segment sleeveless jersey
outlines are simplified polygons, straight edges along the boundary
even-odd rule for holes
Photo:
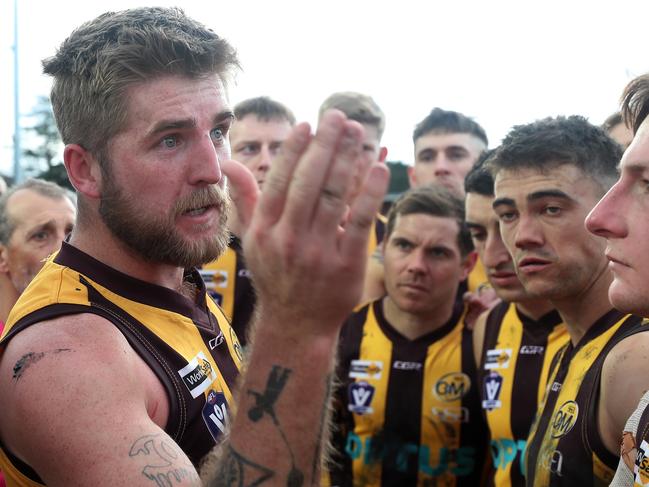
[[[498,486],[524,486],[524,457],[527,437],[537,409],[545,391],[552,359],[560,349],[567,345],[569,336],[559,314],[554,310],[536,321],[520,313],[513,303],[501,302],[488,314],[480,364],[481,404],[486,416],[491,438],[490,447],[494,468],[493,485]]]
[[[330,483],[338,486],[365,485],[371,486],[414,485],[477,486],[482,475],[486,449],[486,426],[480,412],[477,388],[472,381],[475,371],[470,332],[463,328],[463,308],[458,302],[450,320],[439,329],[412,341],[399,334],[385,319],[381,300],[376,300],[361,308],[348,319],[341,332],[337,373],[339,387],[336,392],[334,447],[338,453],[337,464],[330,467]]]
[[[235,334],[221,310],[207,295],[198,271],[186,272],[186,280],[193,282],[199,290],[197,304],[169,289],[136,279],[121,273],[64,242],[59,253],[51,257],[14,306],[6,326],[0,346],[4,346],[12,337],[32,324],[65,315],[88,313],[100,315],[115,325],[134,349],[154,372],[165,388],[169,404],[169,419],[164,429],[196,465],[215,444],[227,427],[233,387],[241,366],[241,350]],[[37,473],[0,444],[0,468],[7,478],[9,485],[26,486],[43,485]]]
[[[215,260],[203,266],[199,271],[209,294],[223,310],[239,338],[241,344],[245,346],[247,342],[247,330],[255,308],[256,298],[249,271],[246,266],[240,240],[233,235],[229,245],[223,254]]]
[[[649,327],[643,326],[641,318],[612,310],[603,316],[589,329],[575,347],[570,342],[557,357],[557,365],[553,369],[544,398],[530,433],[526,458],[527,486],[555,486],[564,485],[585,487],[609,485],[618,463],[618,456],[611,453],[604,446],[598,431],[597,418],[597,407],[600,389],[601,370],[608,352],[623,339],[635,333],[646,331]]]

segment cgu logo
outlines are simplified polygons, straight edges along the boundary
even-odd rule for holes
[[[559,408],[554,417],[552,424],[552,438],[558,438],[567,434],[574,426],[578,417],[579,409],[577,403],[574,401],[567,401]]]
[[[471,386],[471,380],[466,374],[459,372],[452,372],[441,377],[434,386],[433,393],[439,399],[445,402],[449,402],[459,400],[467,394]]]

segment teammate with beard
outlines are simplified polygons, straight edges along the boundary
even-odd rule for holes
[[[519,278],[530,295],[550,300],[560,313],[571,340],[559,356],[550,376],[547,389],[528,438],[526,458],[526,484],[530,486],[567,485],[595,486],[608,484],[618,463],[619,440],[625,422],[649,384],[648,375],[628,373],[639,368],[649,349],[649,334],[641,318],[615,310],[608,299],[608,290],[613,278],[605,253],[605,240],[588,232],[583,224],[587,215],[616,180],[621,148],[600,128],[592,125],[581,116],[542,119],[530,124],[514,127],[490,161],[495,173],[495,198],[493,206],[499,218],[502,238],[513,258]]]
[[[524,486],[524,458],[529,430],[546,387],[550,366],[557,351],[568,343],[569,338],[561,319],[550,302],[528,296],[516,275],[512,259],[501,239],[499,221],[493,210],[494,188],[493,177],[484,164],[494,151],[486,152],[468,174],[465,181],[465,197],[466,220],[476,250],[485,268],[489,282],[502,302],[479,317],[474,328],[474,351],[477,365],[482,407],[486,415],[491,438],[490,443],[494,469],[491,483],[496,486]]]
[[[471,380],[476,371],[472,353],[471,332],[464,325],[465,308],[456,298],[457,289],[476,261],[468,231],[464,224],[462,202],[444,187],[420,187],[405,193],[394,204],[389,213],[383,250],[387,295],[362,307],[349,317],[341,332],[335,408],[338,428],[333,442],[338,462],[330,467],[331,484],[339,486],[364,485],[455,485],[476,486],[480,481],[486,449],[487,432],[480,410],[477,387]]]
[[[203,485],[196,469],[201,458],[220,440],[204,476],[209,485],[258,485],[266,481],[292,485],[317,482],[329,379],[340,325],[360,297],[369,227],[387,186],[388,170],[378,165],[370,169],[366,189],[360,192],[345,230],[337,228],[346,211],[345,198],[352,176],[352,164],[361,150],[362,128],[337,111],[327,113],[314,136],[306,123],[293,129],[260,197],[253,175],[242,165],[229,160],[228,132],[233,118],[224,84],[237,62],[233,48],[214,33],[176,9],[144,8],[104,14],[76,29],[44,67],[54,78],[51,100],[65,146],[64,161],[71,182],[78,191],[78,219],[68,242],[49,260],[15,305],[0,343],[0,463],[10,485],[95,486]],[[254,275],[261,313],[256,337],[261,346],[253,347],[238,399],[234,389],[241,361],[238,341],[219,307],[210,299],[195,266],[212,260],[227,246],[226,215],[229,204],[222,170],[228,173],[239,216],[247,229],[243,237],[245,257]]]

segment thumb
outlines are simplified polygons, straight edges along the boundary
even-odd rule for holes
[[[232,232],[240,236],[245,232],[249,225],[259,196],[259,189],[256,180],[250,171],[242,164],[233,160],[226,160],[221,163],[222,170],[228,179],[228,190],[236,211],[236,217],[232,219],[236,221],[239,228],[229,228]]]

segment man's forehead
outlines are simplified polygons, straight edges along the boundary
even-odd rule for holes
[[[649,168],[649,116],[642,123],[628,148],[624,153],[620,162],[620,169],[633,170],[641,170]]]
[[[483,218],[486,216],[490,216],[495,215],[492,208],[492,204],[495,196],[489,196],[470,192],[466,194],[465,205],[467,220],[471,218]]]
[[[415,142],[415,146],[419,147],[424,145],[429,146],[433,146],[437,148],[444,148],[448,146],[460,146],[469,149],[484,148],[485,145],[483,141],[471,133],[466,133],[448,132],[441,130],[434,130],[421,135]]]

